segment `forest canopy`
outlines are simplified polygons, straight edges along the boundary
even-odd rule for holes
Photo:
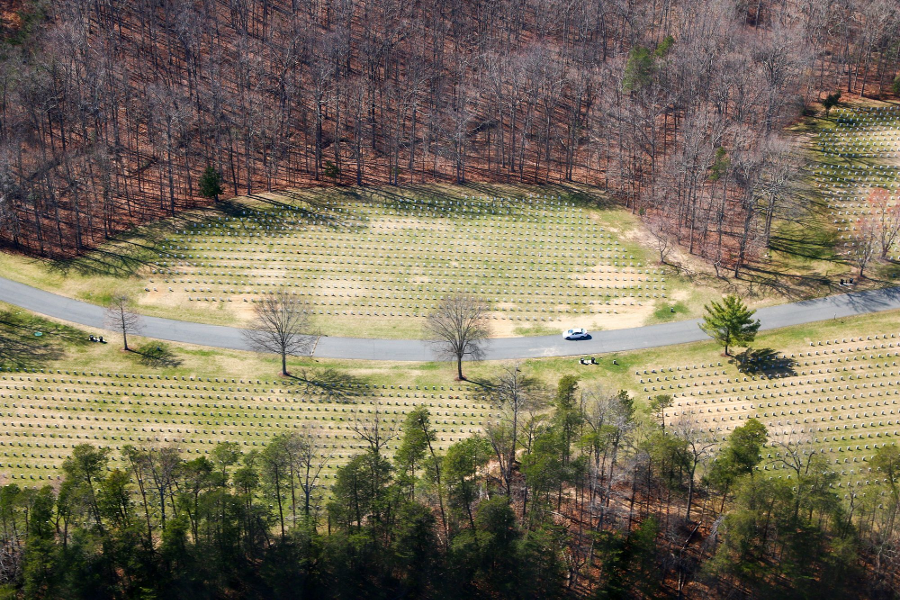
[[[209,168],[221,175],[222,194],[233,195],[314,184],[407,184],[425,181],[570,182],[598,185],[635,212],[660,215],[688,250],[736,272],[768,242],[773,214],[785,208],[786,184],[798,166],[781,129],[812,103],[838,91],[859,96],[889,94],[898,68],[898,9],[892,0],[841,2],[694,0],[619,3],[541,0],[456,2],[235,0],[230,2],[34,0],[22,3],[5,25],[0,70],[0,240],[39,255],[63,256],[84,251],[124,228],[211,201],[203,181]]]

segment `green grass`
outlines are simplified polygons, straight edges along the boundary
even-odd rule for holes
[[[361,447],[350,428],[355,410],[377,400],[389,424],[399,425],[405,413],[421,403],[430,408],[441,448],[478,431],[493,409],[480,400],[483,392],[475,383],[454,383],[454,365],[434,362],[415,363],[290,359],[291,379],[278,377],[279,359],[269,356],[136,339],[132,342],[139,352],[121,352],[116,338],[105,345],[86,342],[86,332],[19,311],[13,326],[56,333],[37,343],[53,342],[55,350],[39,363],[15,364],[29,371],[0,374],[0,481],[36,483],[58,475],[57,469],[73,444],[87,442],[116,448],[128,443],[175,444],[192,454],[209,452],[217,441],[236,440],[248,449],[258,448],[275,434],[297,427],[314,426],[335,457],[327,471],[330,483],[335,467]],[[582,389],[599,386],[609,391],[628,390],[640,407],[660,389],[644,391],[644,371],[662,374],[685,373],[688,367],[704,364],[710,390],[723,378],[780,384],[785,390],[814,375],[796,374],[773,380],[740,369],[736,359],[722,356],[722,348],[710,341],[671,347],[596,356],[598,365],[580,365],[576,356],[519,361],[520,367],[553,389],[562,375],[576,375]],[[823,349],[829,346],[810,348],[808,343],[895,332],[899,311],[810,324],[760,334],[753,348],[786,357],[796,355],[796,373],[822,367],[802,364],[818,357],[799,357],[799,353]],[[847,440],[818,444],[827,449],[844,445],[840,457],[860,458],[871,454],[872,445],[894,437],[858,438],[885,430],[864,428],[842,432]],[[465,363],[465,372],[472,382],[491,379],[506,362]],[[855,352],[858,359],[850,363],[862,377],[885,361],[872,352]],[[719,395],[696,396],[702,409],[717,405]],[[158,347],[162,347],[165,360],[143,360]],[[861,416],[840,421],[849,424],[868,422]],[[172,385],[192,386],[190,390],[173,390]],[[850,442],[862,450],[845,451]],[[0,305],[3,315],[16,312]]]
[[[673,321],[679,318],[679,316],[688,315],[689,311],[688,307],[682,302],[669,303],[667,302],[659,302],[656,309],[654,310],[653,317],[654,322],[659,323]]]
[[[140,310],[149,315],[226,325],[245,323],[252,315],[253,300],[283,284],[314,301],[318,327],[332,335],[399,338],[420,337],[425,316],[445,295],[462,291],[482,295],[493,305],[496,336],[554,333],[576,323],[596,329],[609,315],[629,316],[628,325],[640,324],[650,317],[652,297],[689,287],[677,274],[654,267],[651,254],[630,238],[640,222],[626,211],[614,208],[603,194],[592,188],[476,185],[463,187],[434,185],[384,188],[322,188],[238,198],[136,230],[82,258],[53,263],[7,255],[0,257],[0,266],[18,280],[101,305],[121,290],[136,295]]]
[[[802,137],[807,161],[801,176],[795,183],[783,217],[774,221],[769,253],[749,267],[743,277],[748,282],[748,294],[776,297],[792,300],[815,297],[843,291],[835,282],[855,275],[855,269],[842,254],[839,226],[846,225],[834,221],[843,218],[827,205],[832,197],[826,194],[834,187],[829,181],[820,187],[814,173],[827,169],[847,171],[853,169],[865,170],[866,181],[859,179],[857,183],[868,188],[874,185],[896,180],[896,175],[872,179],[877,172],[872,168],[888,165],[884,160],[868,157],[841,157],[836,153],[823,151],[818,142],[821,133],[836,135],[842,140],[870,139],[868,133],[853,134],[839,127],[839,121],[843,115],[861,106],[888,106],[886,103],[865,102],[841,107],[832,111],[828,118],[822,114],[805,119],[790,129],[792,133]],[[875,263],[870,269],[868,278],[860,282],[856,289],[874,288],[894,284],[891,269]]]
[[[538,324],[534,326],[526,327],[516,327],[514,330],[515,334],[519,336],[543,336],[559,334],[561,329]]]
[[[0,367],[7,369],[14,368],[37,368],[49,361],[57,360],[72,352],[91,344],[87,334],[75,328],[43,319],[23,310],[12,307],[0,308]]]

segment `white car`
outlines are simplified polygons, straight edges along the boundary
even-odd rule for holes
[[[569,340],[575,340],[586,339],[590,337],[587,331],[583,328],[576,329],[570,329],[563,333],[564,339]]]

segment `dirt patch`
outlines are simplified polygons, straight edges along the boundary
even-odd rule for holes
[[[596,306],[596,312],[588,314],[563,314],[555,316],[550,321],[519,320],[504,312],[496,312],[490,313],[490,322],[494,337],[519,337],[515,330],[537,325],[562,332],[568,329],[583,327],[591,331],[632,328],[642,326],[653,313],[653,305],[612,304],[608,305]],[[562,311],[570,309],[569,305],[556,305],[556,310]]]

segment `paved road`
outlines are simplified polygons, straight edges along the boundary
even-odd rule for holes
[[[698,319],[629,329],[602,331],[593,334],[592,339],[580,341],[565,341],[556,335],[551,336],[493,339],[487,346],[487,359],[510,359],[542,357],[589,355],[672,345],[708,339],[697,326]],[[759,309],[756,316],[761,319],[763,330],[900,308],[900,287],[886,289],[846,294]],[[0,277],[0,300],[38,313],[97,329],[103,329],[103,308],[91,304],[71,299]],[[429,360],[433,357],[427,343],[420,340],[392,340],[321,337],[313,354],[322,358],[411,361]],[[240,329],[145,316],[143,335],[157,339],[216,347],[244,350],[248,349]]]

